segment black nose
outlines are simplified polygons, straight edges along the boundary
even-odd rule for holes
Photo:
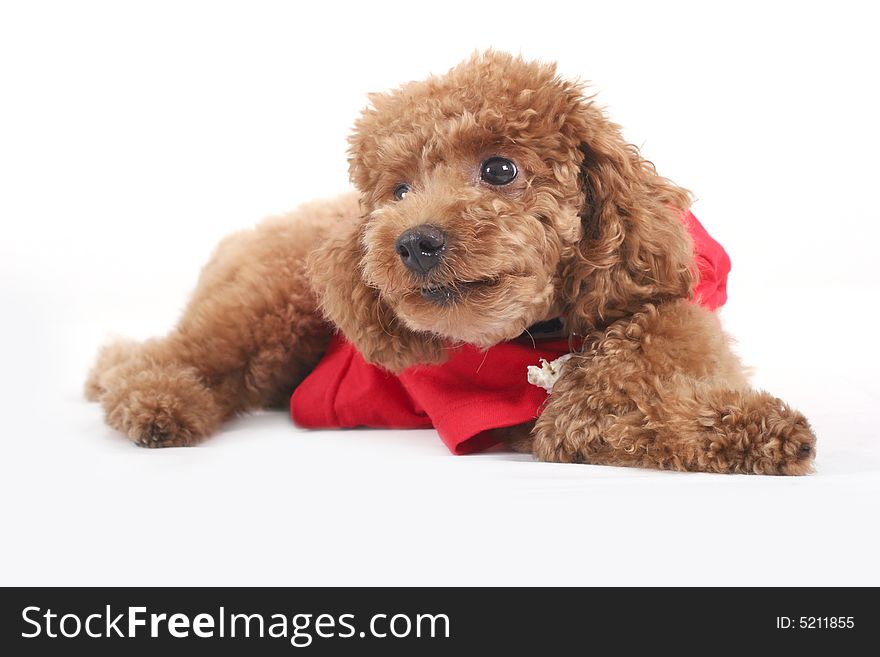
[[[447,241],[446,233],[440,229],[434,226],[424,224],[409,229],[403,232],[396,241],[395,246],[397,252],[406,267],[415,272],[424,275],[437,266],[446,247]]]

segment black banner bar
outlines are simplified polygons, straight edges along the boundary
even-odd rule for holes
[[[876,589],[805,588],[801,589],[597,588],[323,588],[3,588],[0,615],[3,655],[63,654],[81,648],[91,655],[147,654],[192,655],[194,650],[234,649],[237,654],[398,654],[415,655],[450,654],[466,648],[541,654],[610,645],[622,650],[668,648],[680,653],[705,653],[712,646],[724,646],[725,650],[768,648],[842,650],[872,644],[877,636],[879,606]]]

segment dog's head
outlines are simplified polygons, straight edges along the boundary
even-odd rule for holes
[[[314,253],[310,266],[326,314],[369,360],[396,371],[418,362],[438,362],[444,358],[444,345],[464,342],[484,348],[518,336],[533,323],[560,317],[570,332],[583,332],[635,311],[646,302],[689,295],[693,284],[691,245],[678,215],[690,203],[686,192],[659,176],[584,93],[583,85],[557,77],[555,67],[489,51],[457,66],[443,76],[405,85],[387,94],[373,94],[350,139],[350,176],[361,193],[362,217],[354,233],[337,236]]]

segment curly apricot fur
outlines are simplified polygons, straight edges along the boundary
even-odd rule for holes
[[[102,403],[109,423],[143,446],[190,445],[206,437],[226,419],[251,409],[281,404],[318,361],[334,328],[343,332],[367,360],[395,372],[417,364],[443,362],[448,347],[463,342],[485,347],[516,337],[535,322],[560,317],[571,335],[584,337],[583,347],[566,365],[537,423],[499,430],[499,438],[539,459],[726,473],[805,474],[811,470],[816,440],[805,418],[776,397],[751,389],[715,315],[691,302],[694,278],[692,245],[679,216],[690,204],[689,193],[659,175],[578,83],[558,77],[553,66],[491,51],[474,56],[446,73],[371,97],[350,138],[349,171],[359,194],[310,205],[224,240],[203,272],[198,287],[178,326],[167,337],[142,343],[115,343],[102,350],[86,384],[87,396]],[[440,265],[421,277],[404,267],[393,245],[403,230],[430,223],[449,236]],[[496,188],[479,180],[479,164],[492,155],[513,159],[520,174],[511,184]],[[424,290],[447,289],[453,302],[438,305]],[[403,182],[410,192],[400,201],[392,193]]]

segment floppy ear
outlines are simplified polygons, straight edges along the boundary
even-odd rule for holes
[[[583,197],[581,216],[583,235],[568,269],[563,275],[569,310],[569,324],[576,330],[588,330],[636,312],[646,303],[690,297],[694,283],[692,243],[680,215],[690,204],[689,193],[656,174],[653,164],[643,159],[636,147],[625,142],[618,126],[607,121],[601,111],[588,104],[577,117],[582,157],[580,175]]]
[[[446,353],[441,340],[429,334],[417,333],[405,327],[379,296],[378,291],[368,286],[362,278],[360,259],[362,255],[361,242],[363,221],[359,220],[323,244],[311,254],[307,263],[308,275],[319,300],[322,312],[358,350],[367,361],[397,373],[412,365],[444,362]]]

